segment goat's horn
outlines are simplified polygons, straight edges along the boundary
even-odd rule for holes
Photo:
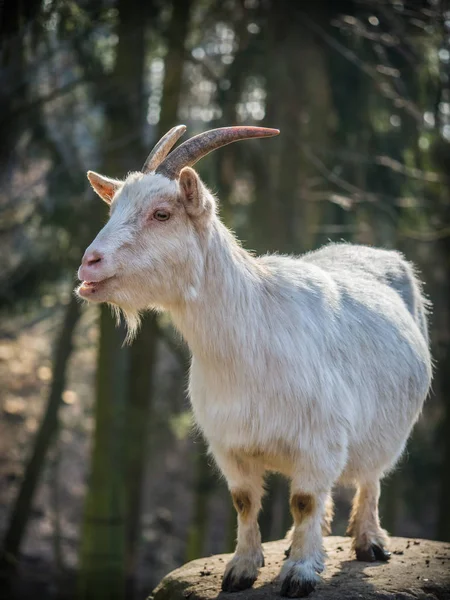
[[[179,125],[169,130],[159,141],[155,146],[149,155],[144,164],[142,171],[144,173],[155,171],[158,166],[159,166],[169,153],[172,148],[181,136],[186,132],[186,125]]]
[[[268,137],[277,135],[280,133],[278,129],[272,129],[260,127],[242,126],[229,127],[214,129],[200,134],[188,140],[175,149],[157,168],[156,172],[161,174],[173,180],[177,178],[182,168],[188,166],[192,166],[203,157],[212,151],[218,148],[239,140],[250,138]]]

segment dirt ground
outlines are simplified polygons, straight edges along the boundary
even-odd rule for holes
[[[349,538],[333,536],[324,539],[328,556],[322,582],[310,596],[311,600],[367,599],[380,600],[450,600],[450,544],[415,539],[391,538],[392,559],[387,563],[366,563],[355,561],[351,551]],[[236,600],[267,600],[279,597],[280,586],[277,577],[284,559],[284,552],[289,544],[284,540],[264,544],[265,565],[252,589],[230,594],[220,593],[221,580],[225,565],[232,555],[220,555],[194,561],[169,574],[160,584],[148,600],[211,600],[218,597]]]

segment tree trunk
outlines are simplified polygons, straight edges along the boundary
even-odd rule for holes
[[[194,512],[189,531],[186,555],[186,560],[189,561],[202,556],[207,531],[208,515],[208,503],[211,493],[215,486],[215,480],[213,476],[211,466],[208,460],[207,449],[205,443],[198,443],[197,446],[194,492]]]
[[[155,315],[150,315],[144,319],[143,328],[130,349],[130,365],[128,377],[127,438],[126,458],[127,462],[126,474],[127,482],[127,530],[126,534],[127,554],[127,591],[132,597],[139,545],[142,504],[142,484],[145,471],[146,458],[148,445],[149,413],[154,376],[158,335]]]
[[[95,429],[91,462],[91,471],[85,508],[81,548],[79,586],[79,598],[86,600],[102,597],[109,600],[125,598],[125,478],[124,465],[126,412],[125,388],[127,364],[127,351],[121,348],[124,338],[124,327],[117,327],[108,306],[102,305],[100,312],[100,339],[98,355],[96,389],[97,393],[95,411]]]
[[[58,414],[65,385],[67,366],[72,350],[72,345],[74,330],[80,316],[80,304],[73,295],[66,308],[64,317],[55,347],[52,370],[53,376],[45,413],[36,436],[33,449],[29,460],[26,466],[23,480],[18,496],[12,510],[3,545],[4,558],[12,564],[16,562],[28,521],[35,491],[43,470],[48,450],[54,438],[58,425]]]
[[[0,168],[3,172],[11,163],[11,156],[14,152],[15,144],[22,131],[23,123],[12,115],[28,101],[28,83],[24,69],[25,65],[24,45],[25,39],[24,25],[37,18],[43,3],[39,0],[28,0],[28,2],[0,2],[0,38],[1,42],[0,65],[2,72],[2,84],[0,88],[0,119],[2,134],[2,144],[0,144]]]
[[[117,328],[109,308],[105,305],[100,308],[100,338],[98,354],[95,418],[96,422],[91,460],[91,471],[85,509],[80,556],[78,591],[80,599],[104,597],[110,600],[124,598],[126,577],[127,493],[128,484],[127,469],[128,384],[130,348],[122,348],[124,337],[124,326]],[[139,141],[139,135],[142,130],[144,109],[143,89],[145,54],[145,21],[151,4],[144,7],[139,0],[118,0],[117,53],[113,72],[111,76],[111,88],[105,92],[101,84],[94,94],[104,104],[107,120],[103,142],[107,152],[101,166],[101,170],[114,176],[123,176],[127,171],[137,169],[144,160],[142,145]],[[93,218],[94,227],[98,230],[103,222],[98,207]],[[122,139],[130,139],[129,143],[111,152],[109,146]],[[96,205],[101,209],[105,208],[95,199]]]
[[[283,135],[269,142],[265,151],[264,167],[260,167],[255,179],[258,201],[252,205],[251,219],[259,238],[251,242],[260,250],[264,244],[266,249],[289,253],[308,250],[314,245],[316,228],[321,216],[322,208],[320,203],[307,201],[308,180],[313,176],[317,177],[316,167],[312,164],[305,150],[317,146],[329,146],[331,141],[333,108],[330,84],[330,75],[325,46],[313,33],[305,20],[301,3],[285,2],[270,2],[262,15],[268,33],[264,41],[265,61],[260,68],[266,80],[266,114],[263,125],[279,127]],[[306,15],[324,29],[328,29],[333,10],[330,3],[322,0],[313,5]]]
[[[133,579],[136,565],[142,508],[142,491],[146,460],[149,411],[151,400],[158,337],[157,316],[153,313],[147,313],[143,319],[141,329],[131,349],[128,396],[129,394],[129,412],[127,420],[129,424],[129,442],[127,448],[127,508],[128,512],[127,541],[127,551],[128,593],[132,595]],[[181,94],[185,44],[188,31],[191,0],[174,0],[171,20],[167,37],[167,51],[165,63],[160,119],[157,134],[159,140],[176,122]]]
[[[436,377],[439,388],[438,392],[441,396],[444,406],[445,415],[443,425],[443,446],[441,469],[441,484],[439,504],[439,516],[437,536],[440,540],[450,541],[450,513],[449,509],[450,489],[450,333],[449,329],[450,325],[450,313],[448,305],[448,297],[450,289],[450,283],[449,279],[450,269],[450,238],[448,237],[441,242],[440,247],[442,253],[444,270],[447,274],[447,281],[441,293],[446,293],[447,298],[446,307],[442,306],[442,313],[440,317],[442,327],[441,334],[441,349]],[[449,214],[449,209],[445,212]]]

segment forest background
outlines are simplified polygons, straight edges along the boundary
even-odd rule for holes
[[[165,316],[148,315],[134,344],[122,348],[124,328],[117,328],[107,308],[84,306],[73,297],[77,268],[85,248],[107,217],[107,210],[90,189],[85,174],[89,168],[117,178],[140,168],[153,144],[173,125],[186,123],[189,135],[222,125],[249,124],[280,128],[282,134],[269,142],[253,141],[224,148],[203,160],[198,171],[220,199],[220,214],[249,250],[303,253],[329,241],[343,240],[399,249],[417,265],[434,306],[430,328],[435,369],[433,390],[399,467],[383,482],[382,523],[392,534],[450,540],[450,10],[447,0],[224,0],[29,0],[0,2],[0,477],[1,595],[13,598],[85,598],[106,585],[114,598],[143,598],[166,572],[192,558],[233,549],[236,520],[226,488],[207,456],[203,442],[193,431],[185,392],[189,353]],[[264,540],[282,538],[289,524],[287,484],[281,477],[271,476],[260,522]],[[351,492],[339,489],[333,533],[344,534]]]

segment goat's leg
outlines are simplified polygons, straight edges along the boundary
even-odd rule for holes
[[[325,509],[323,518],[322,523],[322,534],[325,536],[331,535],[331,528],[334,515],[334,504],[333,499],[331,494],[326,496],[325,505]]]
[[[293,479],[291,490],[290,506],[294,522],[289,558],[284,563],[280,576],[282,582],[281,595],[289,597],[302,597],[309,594],[320,580],[318,573],[322,572],[324,568],[324,554],[322,542],[322,527],[326,512],[326,508],[329,492],[301,486]]]
[[[386,549],[388,538],[387,532],[381,528],[378,511],[378,503],[380,492],[380,485],[378,477],[372,480],[359,483],[357,491],[355,495],[349,525],[347,532],[353,539],[353,546],[358,560],[372,562],[376,560],[387,561],[391,555]]]
[[[333,500],[331,495],[328,495],[325,501],[325,509],[321,527],[323,536],[331,535],[331,525],[334,515],[334,505]],[[285,552],[285,556],[288,557],[290,556],[292,539],[295,527],[294,524],[288,531],[286,535],[286,539],[291,543]]]
[[[238,517],[237,544],[235,554],[231,561],[227,564],[222,583],[222,590],[229,592],[239,591],[251,587],[257,578],[259,568],[264,565],[264,558],[262,550],[260,532],[257,519],[261,506],[261,500],[263,493],[263,469],[256,463],[228,456],[218,455],[214,452],[216,460],[226,478]]]

